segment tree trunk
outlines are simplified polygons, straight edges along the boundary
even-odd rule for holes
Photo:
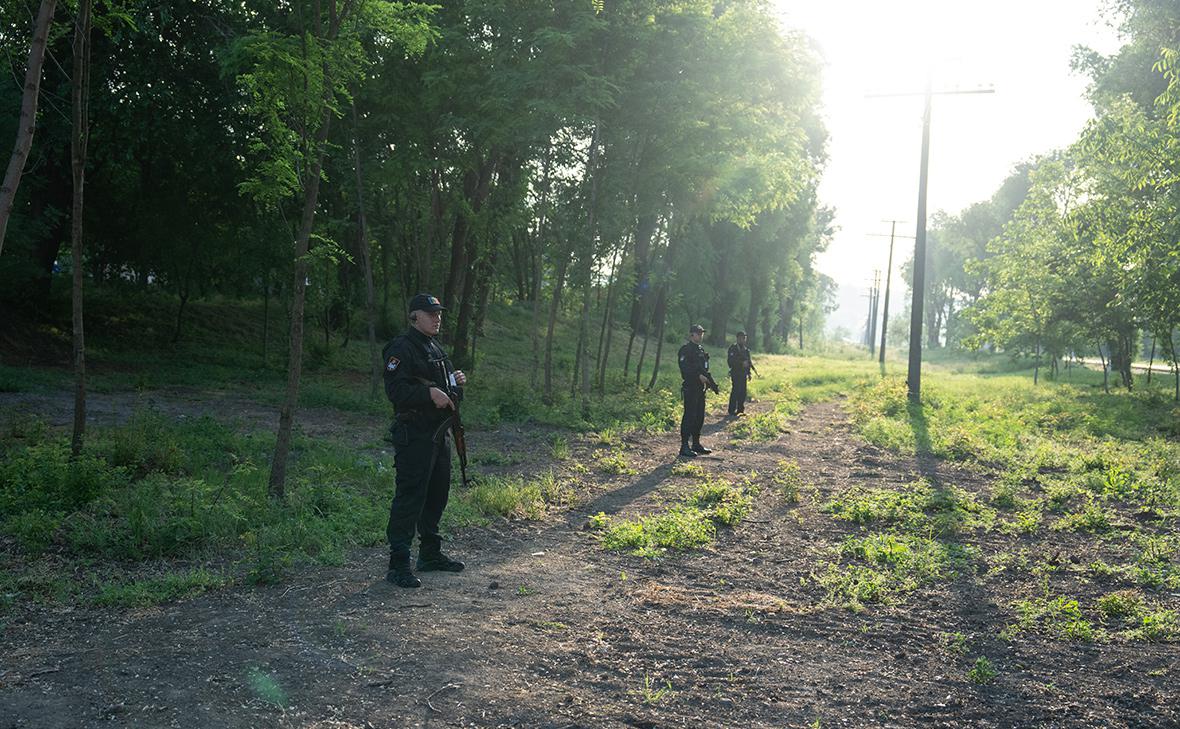
[[[444,305],[453,308],[460,306],[456,298],[465,288],[466,271],[472,264],[477,249],[474,244],[469,244],[470,235],[471,217],[477,216],[489,194],[492,175],[495,165],[494,160],[490,157],[481,161],[477,169],[469,170],[464,177],[463,193],[471,211],[470,215],[461,207],[456,213],[452,233],[451,265],[444,291]]]
[[[1152,371],[1156,349],[1157,338],[1153,335],[1152,340],[1152,345],[1146,379],[1146,383],[1148,387],[1150,386],[1152,377]]]
[[[581,406],[583,418],[589,418],[591,383],[589,361],[589,334],[591,323],[590,315],[596,245],[597,241],[597,214],[599,174],[598,165],[601,134],[601,122],[596,122],[590,143],[586,172],[589,189],[587,216],[587,239],[585,245],[585,271],[583,283],[584,287],[579,343],[579,349],[582,355],[581,368]]]
[[[376,327],[375,290],[368,238],[364,201],[364,189],[360,150],[359,127],[354,93],[352,109],[355,180],[356,184],[357,206],[358,248],[361,257],[366,293],[367,340],[370,365],[370,398],[377,398],[382,377],[380,358],[376,343]],[[429,261],[429,247],[423,256]]]
[[[1175,389],[1174,400],[1180,403],[1180,361],[1177,356],[1177,350],[1175,344],[1174,331],[1169,331],[1167,343],[1170,351],[1175,383]]]
[[[264,312],[262,346],[262,359],[263,369],[267,368],[268,352],[269,327],[270,271],[268,268],[264,277]]]
[[[1109,368],[1106,356],[1102,346],[1098,345],[1098,350],[1103,368],[1104,379],[1103,382],[1103,388],[1105,393],[1109,394]]]
[[[643,338],[643,342],[637,361],[635,380],[635,386],[638,387],[640,385],[642,368],[649,339],[649,336],[645,335]]]
[[[89,101],[91,0],[80,0],[76,22],[73,51],[74,58],[72,91],[73,123],[71,150],[74,193],[72,208],[71,235],[71,257],[73,269],[72,298],[72,344],[75,374],[75,402],[73,428],[71,443],[71,458],[77,458],[81,453],[85,439],[86,394],[85,342],[83,320],[83,224],[85,173],[89,127],[88,105]]]
[[[535,231],[531,237],[532,241],[533,289],[532,293],[533,303],[533,310],[531,330],[532,352],[531,385],[536,388],[540,362],[541,287],[543,278],[544,250],[548,224],[548,198],[552,151],[552,145],[546,147],[542,165],[542,173],[538,206],[539,214]]]
[[[443,210],[441,173],[437,167],[431,168],[429,181],[430,191],[430,213],[427,219],[427,227],[422,239],[422,255],[416,257],[417,265],[417,279],[414,283],[418,289],[424,291],[431,290],[431,264],[436,244],[439,240],[443,225]]]
[[[1034,371],[1034,386],[1038,384],[1039,380],[1039,372],[1041,353],[1040,337],[1039,339],[1039,335],[1036,341]]]
[[[646,390],[653,391],[657,381],[661,357],[666,319],[667,283],[661,284],[652,321],[657,330],[657,346],[652,374]]]
[[[46,49],[48,34],[55,10],[56,0],[42,0],[35,23],[29,52],[16,137],[13,150],[3,182],[0,186],[0,253],[2,253],[7,225],[13,209],[16,194],[31,147],[36,125],[36,119],[42,68]]]
[[[606,309],[603,315],[603,330],[600,334],[600,342],[599,365],[597,377],[597,386],[600,396],[604,394],[606,372],[609,360],[614,328],[613,315],[613,310],[615,306],[618,280],[617,271],[625,268],[627,259],[625,252],[613,269],[608,291]],[[605,337],[605,344],[602,343]]]
[[[658,217],[655,213],[641,214],[637,219],[634,237],[634,255],[635,277],[631,308],[629,318],[630,332],[623,370],[624,378],[628,374],[630,360],[635,338],[640,334],[646,334],[646,323],[649,318],[647,308],[650,285],[650,273],[652,261],[652,239],[657,230]]]
[[[757,324],[759,312],[762,308],[767,286],[766,274],[761,269],[752,276],[749,297],[749,305],[745,325],[745,330],[748,340],[747,345],[752,351],[757,345]]]
[[[306,258],[313,226],[325,153],[324,145],[327,139],[332,114],[329,108],[323,114],[320,128],[315,139],[314,154],[305,178],[305,196],[300,227],[296,242],[289,342],[288,380],[284,402],[281,407],[279,425],[268,485],[268,493],[271,498],[281,500],[285,498],[285,477],[291,442],[291,432],[298,400],[301,372],[307,269]]]
[[[552,382],[552,353],[555,327],[560,305],[565,276],[569,261],[569,256],[559,250],[558,255],[558,267],[555,275],[554,286],[546,335],[544,365],[544,377],[543,400],[546,405],[552,405],[554,401]]]

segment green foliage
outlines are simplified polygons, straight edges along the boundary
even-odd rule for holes
[[[709,515],[698,509],[676,506],[663,513],[637,519],[610,523],[604,528],[603,543],[608,550],[628,550],[637,555],[647,557],[661,556],[670,550],[684,550],[707,545],[714,538],[716,527]]]
[[[452,494],[451,502],[455,507],[449,506],[445,523],[454,526],[488,517],[535,519],[541,518],[549,506],[569,505],[574,497],[574,491],[571,485],[559,479],[551,470],[537,478],[482,476],[470,489]],[[463,515],[471,511],[477,516],[464,519]]]
[[[990,683],[995,679],[998,673],[989,659],[981,655],[967,674],[968,679],[974,683],[982,685]]]
[[[1017,620],[1005,628],[1002,636],[1012,638],[1024,631],[1041,630],[1053,637],[1069,640],[1088,642],[1103,637],[1103,633],[1093,627],[1092,623],[1084,617],[1078,600],[1063,596],[1053,598],[1046,597],[1017,600],[1013,605],[1017,613]]]
[[[951,578],[968,568],[974,551],[957,544],[943,542],[921,537],[887,533],[873,533],[863,537],[848,537],[836,550],[841,562],[828,562],[823,570],[813,573],[812,578],[825,593],[825,602],[860,611],[866,603],[891,603],[927,584]]]
[[[900,491],[889,489],[867,489],[863,487],[854,487],[821,506],[821,510],[839,519],[861,524],[874,524],[891,525],[913,532],[947,535],[970,530],[991,528],[996,518],[994,510],[982,504],[975,495],[955,487],[932,488],[926,481],[918,481],[907,485]]]
[[[85,455],[71,462],[69,455],[69,445],[64,439],[52,438],[41,442],[13,448],[4,453],[0,465],[0,514],[11,515],[36,508],[51,512],[66,512],[88,504],[101,494],[126,486],[131,479],[125,469],[110,464],[100,457]]]
[[[202,569],[186,572],[171,573],[158,577],[122,583],[109,583],[102,585],[93,598],[93,604],[104,607],[141,607],[197,595],[211,589],[219,588],[227,583],[226,577]]]
[[[591,527],[602,532],[603,545],[610,550],[626,550],[643,557],[659,557],[670,551],[690,549],[706,545],[713,541],[718,525],[735,526],[748,514],[752,504],[752,499],[747,487],[739,486],[724,480],[707,479],[693,487],[681,501],[664,512],[629,520],[614,520],[601,513],[590,518]]]

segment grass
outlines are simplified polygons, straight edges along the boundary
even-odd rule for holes
[[[811,577],[824,592],[826,604],[861,610],[869,603],[893,604],[923,586],[955,577],[970,570],[975,550],[956,543],[949,543],[911,535],[875,532],[862,537],[850,536],[834,550],[839,559],[827,562]]]
[[[866,357],[759,356],[750,395],[774,406],[728,425],[732,437],[758,443],[779,439],[792,416],[809,403],[840,398],[865,440],[900,453],[940,455],[989,474],[990,485],[977,491],[918,477],[899,485],[867,482],[814,504],[846,532],[838,542],[819,550],[812,577],[827,602],[851,607],[903,602],[918,589],[949,580],[976,579],[977,565],[990,565],[980,579],[1028,579],[1020,601],[1005,601],[1016,635],[1031,633],[1067,640],[1104,640],[1175,640],[1180,568],[1175,525],[1180,517],[1180,409],[1158,388],[1103,394],[1099,375],[1080,370],[1033,387],[1028,371],[1000,356],[957,361],[934,351],[920,405],[908,404],[903,379],[892,361],[884,372]],[[354,547],[381,544],[394,477],[390,462],[332,436],[318,441],[296,436],[286,503],[274,504],[265,496],[273,430],[207,418],[180,419],[145,406],[124,424],[92,428],[83,457],[70,461],[65,431],[29,415],[6,417],[0,435],[0,612],[22,601],[133,605],[175,599],[234,581],[279,582],[302,564],[339,564]],[[545,403],[533,374],[529,308],[496,304],[489,314],[463,411],[473,441],[472,469],[517,467],[516,456],[478,448],[478,431],[508,423],[540,423],[551,433],[541,444],[566,473],[628,475],[635,471],[623,448],[625,437],[666,433],[679,421],[678,379],[665,351],[659,384],[650,392],[621,371],[625,347],[613,347],[603,394],[583,403],[569,386],[576,321],[559,321],[553,400]],[[268,357],[262,358],[261,303],[194,301],[181,341],[169,345],[175,301],[95,289],[87,331],[91,392],[136,392],[145,404],[159,390],[217,392],[264,409],[277,409],[285,384],[282,306],[273,306]],[[605,546],[651,557],[709,545],[720,530],[748,518],[756,486],[710,479],[698,464],[674,465],[676,501],[645,518],[592,518]],[[454,487],[443,526],[450,532],[499,519],[540,519],[577,498],[576,481],[548,472],[481,475],[469,489]],[[373,442],[388,423],[389,403],[369,389],[365,343],[355,336],[346,347],[339,335],[326,345],[310,332],[300,404],[372,422]],[[48,393],[69,388],[70,376],[64,369],[20,367],[0,364],[0,391]],[[994,541],[1006,541],[1007,549],[1056,541],[1090,548],[1079,564],[1050,564],[1043,556],[998,560]],[[758,483],[793,505],[807,486],[798,465],[785,460]],[[571,449],[587,433],[592,455],[574,463]],[[45,334],[68,353],[65,330]]]
[[[627,551],[638,556],[653,558],[677,551],[682,551],[706,546],[714,540],[719,526],[735,526],[747,515],[752,505],[752,485],[735,485],[726,480],[704,477],[703,481],[694,485],[682,499],[664,511],[631,519],[613,519],[602,513],[593,516],[590,521],[592,527],[601,533],[602,545],[609,550]]]

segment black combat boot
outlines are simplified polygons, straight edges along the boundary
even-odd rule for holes
[[[697,453],[690,447],[688,441],[683,442],[680,450],[678,454],[681,457],[689,458],[693,458],[697,456]]]
[[[691,446],[691,449],[694,453],[704,455],[712,452],[712,449],[707,448],[698,441]]]
[[[385,580],[400,587],[409,588],[416,588],[421,586],[421,581],[412,571],[410,563],[409,552],[398,554],[391,554],[389,566]]]
[[[449,558],[439,550],[420,550],[416,566],[418,571],[423,572],[435,571],[454,572],[461,572],[465,566],[463,562]]]

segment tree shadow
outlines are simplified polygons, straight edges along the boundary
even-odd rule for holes
[[[941,488],[937,465],[938,459],[933,452],[933,447],[929,432],[929,426],[922,404],[908,403],[907,410],[909,424],[914,437],[915,447],[915,459],[918,471],[920,475],[930,481],[935,488]]]
[[[585,520],[585,514],[596,514],[600,512],[608,514],[616,513],[633,502],[654,490],[670,475],[674,462],[658,466],[626,486],[608,491],[589,502],[570,510],[566,518],[566,526],[575,526]]]

